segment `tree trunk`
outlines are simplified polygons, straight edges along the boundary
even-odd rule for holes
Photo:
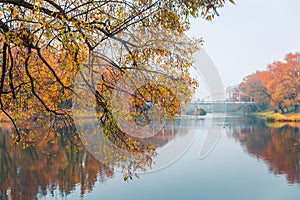
[[[285,113],[284,110],[281,105],[278,105],[279,109],[283,115]]]
[[[295,107],[295,113],[298,113],[299,111],[299,105],[297,105],[293,106]]]

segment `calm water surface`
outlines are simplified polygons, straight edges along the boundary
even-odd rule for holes
[[[300,124],[266,124],[265,122],[245,117],[224,115],[219,114],[200,119],[192,119],[181,122],[181,126],[185,126],[183,134],[166,133],[157,137],[165,143],[158,149],[158,153],[168,148],[174,148],[174,144],[186,143],[188,138],[192,138],[188,149],[175,162],[168,166],[150,173],[141,174],[139,179],[135,178],[127,182],[123,182],[123,174],[114,169],[108,168],[95,159],[84,149],[77,149],[76,145],[77,139],[65,137],[58,142],[51,142],[52,138],[47,138],[47,142],[42,142],[35,146],[23,149],[22,145],[11,145],[7,136],[9,132],[3,124],[0,136],[0,198],[5,199],[109,199],[115,200],[171,199],[221,199],[255,199],[259,200],[278,199],[297,200],[300,196],[300,139],[299,130]]]

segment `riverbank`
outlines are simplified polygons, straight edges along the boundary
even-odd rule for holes
[[[300,122],[300,113],[289,113],[285,114],[269,112],[259,112],[254,114],[255,117],[263,119],[269,122]]]

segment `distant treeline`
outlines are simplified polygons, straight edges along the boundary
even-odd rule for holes
[[[276,112],[280,111],[282,113],[291,111],[291,107],[297,113],[300,102],[300,53],[290,53],[285,56],[284,61],[276,61],[268,65],[266,70],[256,72],[244,78],[243,83],[242,81],[236,89],[253,96],[257,103],[258,111],[264,111],[262,110],[272,109]]]

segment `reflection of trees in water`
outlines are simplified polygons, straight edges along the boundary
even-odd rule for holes
[[[27,140],[15,145],[12,140],[10,128],[1,124],[0,135],[0,197],[7,200],[10,196],[13,199],[36,199],[39,195],[54,194],[55,190],[59,190],[61,195],[69,195],[76,185],[80,184],[81,195],[88,191],[92,191],[94,185],[97,180],[103,182],[114,175],[113,164],[109,167],[100,162],[92,156],[83,146],[72,124],[66,126],[65,122],[58,120],[55,124],[43,123],[42,122],[38,125],[32,121],[22,125],[24,134],[28,134]],[[161,147],[166,144],[176,136],[180,123],[175,124],[167,124],[163,131],[159,131],[156,135],[148,139],[141,140],[142,143],[155,145],[155,147]],[[148,163],[142,163],[144,166]],[[126,164],[131,165],[128,161]],[[119,161],[126,161],[121,159]]]
[[[270,171],[276,174],[286,174],[287,178],[290,183],[300,183],[300,136],[298,127],[292,127],[288,125],[283,126],[278,128],[267,127],[264,122],[260,121],[250,121],[242,122],[242,124],[248,124],[249,126],[240,127],[239,125],[231,127],[231,132],[236,139],[244,146],[245,146],[248,152],[249,153],[263,159],[268,165]]]
[[[77,137],[69,133],[67,129],[57,127],[55,131],[50,131],[46,139],[39,142],[35,142],[24,149],[24,144],[14,145],[6,132],[1,130],[0,135],[0,155],[1,159],[0,166],[0,196],[4,199],[8,199],[9,195],[13,199],[36,199],[38,195],[46,195],[49,191],[52,195],[56,189],[60,189],[61,195],[67,195],[73,190],[77,184],[80,184],[81,195],[93,189],[94,183],[98,180],[102,182],[113,176],[113,170],[105,166],[93,157],[83,149]]]

